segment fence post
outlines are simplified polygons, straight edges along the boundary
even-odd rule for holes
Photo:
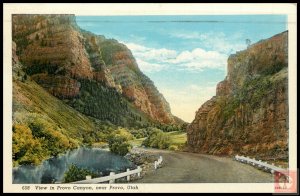
[[[139,178],[141,173],[139,172],[138,172],[138,176]],[[138,171],[141,167],[139,166],[137,167]]]
[[[130,175],[127,176],[127,180],[129,183],[130,179]],[[130,170],[129,167],[126,171],[127,172],[131,171]]]
[[[109,184],[114,183],[115,183],[115,179],[111,179],[110,181],[109,179]],[[115,174],[115,172],[110,172],[110,176],[116,175]]]
[[[272,169],[271,168],[271,173],[274,174],[274,170]]]
[[[87,177],[86,175],[86,180],[89,180],[93,178],[91,177],[93,176],[89,175]]]

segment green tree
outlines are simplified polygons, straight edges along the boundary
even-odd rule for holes
[[[39,35],[37,34],[36,33],[35,40],[39,40]]]
[[[74,164],[72,164],[68,167],[70,168],[64,173],[64,181],[65,183],[78,181],[87,179],[86,178],[86,176],[90,175],[92,178],[99,177],[99,174],[93,172],[89,170],[84,168],[80,168]]]
[[[148,137],[144,140],[142,144],[145,146],[155,148],[162,149],[166,149],[170,146],[171,140],[170,142],[170,138],[167,134],[160,130],[156,128],[153,128],[151,132],[150,132]]]
[[[125,155],[131,150],[132,146],[128,141],[133,139],[133,137],[128,131],[123,128],[119,128],[119,129],[110,134],[108,138],[108,143],[110,151],[116,154],[123,156]]]

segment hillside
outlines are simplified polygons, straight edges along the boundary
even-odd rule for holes
[[[157,89],[151,80],[141,72],[130,50],[124,45],[113,39],[107,39],[103,36],[98,35],[82,30],[77,26],[74,15],[13,15],[13,39],[17,45],[17,54],[24,67],[25,72],[38,84],[55,96],[82,113],[101,120],[107,120],[115,124],[123,126],[130,126],[142,127],[151,124],[174,124],[181,121],[174,118],[171,113],[169,105],[163,96]]]
[[[108,133],[110,128],[112,125],[109,126],[105,123],[85,116],[55,97],[50,94],[29,77],[27,74],[22,71],[23,65],[20,63],[16,54],[16,44],[13,43],[13,101],[13,157],[14,165],[23,164],[38,164],[43,160],[79,146],[80,145],[104,140],[102,136]]]
[[[248,156],[254,156],[261,159],[269,160],[288,161],[288,53],[288,33],[284,32],[268,39],[264,40],[250,46],[246,49],[230,56],[228,60],[228,71],[225,80],[219,83],[216,90],[216,95],[202,105],[196,113],[195,119],[188,127],[187,133],[189,150],[194,152],[198,152],[221,155],[225,155],[242,154]]]

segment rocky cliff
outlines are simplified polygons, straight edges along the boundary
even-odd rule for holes
[[[224,155],[242,154],[248,156],[254,156],[258,158],[265,159],[288,160],[288,43],[288,33],[284,32],[250,46],[246,50],[238,52],[230,56],[228,60],[228,72],[225,80],[218,84],[216,90],[216,95],[202,105],[196,113],[195,119],[187,128],[189,151],[213,154]]]
[[[53,95],[66,101],[67,103],[81,112],[102,119],[107,119],[119,123],[116,112],[112,111],[104,115],[104,110],[112,110],[111,108],[103,109],[101,105],[105,107],[113,105],[121,105],[114,110],[121,110],[124,117],[131,116],[133,120],[149,119],[155,122],[170,124],[175,122],[174,118],[171,113],[169,105],[162,95],[158,91],[151,80],[141,72],[130,50],[124,45],[113,39],[107,39],[103,36],[96,35],[81,29],[77,26],[74,15],[13,15],[12,19],[13,39],[18,46],[17,50],[17,54],[24,67],[25,72],[35,81]],[[94,91],[100,92],[93,96],[98,96],[96,100],[102,100],[96,106],[86,102],[93,100],[89,95]],[[104,99],[110,99],[110,97],[102,97],[104,91],[109,95],[116,97],[122,103],[112,103]],[[98,115],[94,115],[96,109],[103,111]],[[135,110],[129,113],[128,110]]]

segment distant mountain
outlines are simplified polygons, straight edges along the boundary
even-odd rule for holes
[[[246,50],[238,52],[230,56],[228,60],[228,72],[224,81],[220,82],[217,86],[216,95],[202,105],[196,113],[195,119],[188,127],[187,133],[189,149],[194,152],[198,152],[214,154],[222,154],[226,155],[239,154],[258,157],[266,159],[288,160],[288,86],[288,32],[284,32],[267,39],[259,42],[250,46]]]
[[[17,46],[17,54],[26,74],[50,93],[63,101],[80,112],[89,116],[102,120],[107,120],[115,124],[125,126],[134,126],[141,127],[150,124],[181,124],[182,122],[173,116],[168,103],[163,96],[157,89],[151,80],[141,72],[130,50],[124,45],[115,40],[106,38],[83,30],[77,26],[74,15],[13,15],[12,19],[13,39]]]

